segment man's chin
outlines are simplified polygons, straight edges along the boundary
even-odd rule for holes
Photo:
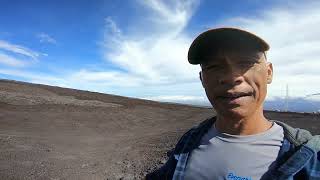
[[[249,108],[238,106],[233,106],[235,107],[230,107],[221,109],[219,108],[215,109],[218,115],[220,116],[234,118],[242,118],[247,117],[250,113]]]

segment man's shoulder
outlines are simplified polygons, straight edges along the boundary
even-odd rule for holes
[[[175,169],[177,165],[177,159],[176,155],[179,155],[186,152],[190,152],[194,146],[196,146],[197,142],[196,142],[208,128],[209,127],[211,127],[214,121],[215,117],[213,117],[205,120],[188,130],[180,139],[173,150],[168,153],[169,157],[169,160],[159,169],[147,175],[147,179],[171,179],[173,175]]]
[[[188,152],[189,152],[198,144],[202,137],[209,129],[213,124],[215,120],[215,117],[211,117],[203,121],[190,129],[185,133],[183,135],[178,142],[175,148],[175,152],[173,153],[178,154]]]
[[[298,147],[304,144],[317,152],[319,152],[320,150],[320,135],[312,135],[308,130],[299,128],[295,128],[281,121],[272,120],[275,122],[279,125],[283,127],[285,138],[289,140],[292,144]]]
[[[316,135],[312,137],[306,144],[306,146],[312,149],[320,155],[319,152],[320,154],[320,135]]]

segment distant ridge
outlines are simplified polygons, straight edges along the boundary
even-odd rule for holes
[[[62,87],[49,85],[43,84],[34,83],[21,81],[6,79],[1,79],[0,77],[0,85],[3,81],[3,83],[11,83],[28,86],[32,87],[32,86],[36,87],[38,86],[42,88],[47,89],[54,90],[52,89],[58,88],[61,90],[74,91],[87,93],[91,93],[96,94],[109,96],[119,100],[119,99],[123,99],[122,102],[128,100],[133,100],[137,102],[142,102],[150,104],[150,103],[160,105],[173,105],[184,106],[200,108],[210,108],[212,107],[197,105],[189,104],[185,104],[177,102],[165,102],[153,100],[146,99],[133,97],[129,97],[118,95],[111,94],[94,91],[85,90],[81,90],[67,87]],[[0,90],[1,92],[1,88]]]
[[[55,86],[27,82],[5,79],[1,79],[0,77],[0,83],[3,82],[14,83],[29,86],[38,86],[47,89],[55,88],[59,88],[72,91],[86,92],[90,93],[94,93],[102,95],[107,95],[115,98],[118,97],[121,99],[126,100],[136,100],[141,102],[156,103],[171,105],[175,105],[188,106],[202,108],[207,108],[211,109],[213,107],[207,103],[203,103],[191,101],[184,101],[174,102],[160,101],[141,98],[131,97],[129,97],[118,95],[103,93],[94,91],[84,90],[80,90],[72,88]],[[320,101],[316,101],[310,100],[303,98],[297,98],[291,97],[288,101],[288,112],[297,113],[320,113]],[[265,101],[265,102],[264,106],[265,110],[270,111],[285,112],[285,98],[275,98],[277,99],[269,100]]]

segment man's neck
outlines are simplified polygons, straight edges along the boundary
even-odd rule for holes
[[[273,123],[269,121],[264,117],[262,109],[259,113],[259,111],[253,114],[252,116],[239,118],[222,116],[217,115],[217,120],[216,118],[215,126],[219,132],[221,132],[236,135],[251,135],[261,133],[271,128],[272,124]]]

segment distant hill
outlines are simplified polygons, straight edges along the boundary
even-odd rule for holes
[[[311,100],[304,98],[292,98],[288,99],[288,111],[295,112],[316,112],[320,113],[320,101],[318,100]],[[265,109],[272,110],[276,110],[285,111],[286,104],[286,100],[282,98],[276,98],[278,99],[271,100],[265,102]]]
[[[320,100],[305,98],[290,98],[288,101],[288,111],[293,112],[310,112],[308,113],[316,112],[320,113]],[[275,98],[277,99],[270,100],[266,100],[264,104],[264,109],[266,110],[281,111],[285,111],[286,109],[286,100],[283,98]],[[209,101],[205,101],[201,99],[197,100],[175,100],[174,103],[187,104],[202,107],[212,107]]]

